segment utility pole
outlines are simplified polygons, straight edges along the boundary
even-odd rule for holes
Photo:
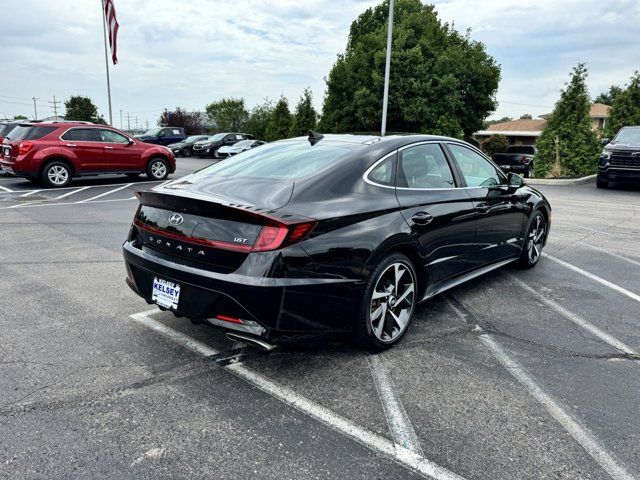
[[[120,116],[120,129],[123,130],[123,110],[121,109],[119,110]]]
[[[105,64],[106,70],[107,89],[108,97],[109,119],[109,125],[113,125],[112,114],[111,91],[110,86],[109,67],[109,63],[107,49],[107,39],[106,26],[107,20],[106,15],[105,4],[104,0],[101,0],[102,12],[103,39],[104,41]]]
[[[390,74],[390,66],[392,43],[393,16],[394,4],[394,0],[390,0],[389,7],[388,27],[387,38],[387,45],[385,69],[384,91],[383,96],[383,109],[381,127],[381,136],[384,136],[386,132],[386,126],[388,103],[389,80]]]
[[[60,101],[56,101],[56,98],[54,94],[53,97],[53,101],[50,101],[48,102],[52,107],[54,111],[55,120],[57,120],[58,114],[58,104],[63,103]]]
[[[130,119],[130,113],[127,112],[126,114],[127,124],[127,132],[129,132],[129,134],[131,130]]]
[[[145,120],[146,126],[146,130],[149,130],[149,124],[148,120],[149,119]]]
[[[37,110],[36,101],[40,98],[32,97],[34,108],[34,120],[36,120],[38,119]]]
[[[137,132],[138,130],[138,118],[139,117],[135,116],[135,128]]]

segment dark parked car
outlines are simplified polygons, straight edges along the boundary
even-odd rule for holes
[[[183,127],[157,127],[149,130],[141,135],[136,135],[135,138],[143,142],[160,145],[169,145],[183,141],[186,137]]]
[[[513,145],[508,147],[504,153],[495,153],[491,159],[505,171],[510,171],[522,173],[525,178],[529,178],[532,174],[534,163],[534,159],[537,152],[536,148],[534,146],[526,145]]]
[[[360,344],[372,349],[381,349],[396,343],[406,330],[419,302],[511,262],[530,268],[537,264],[549,233],[551,207],[543,195],[512,173],[507,176],[478,149],[452,138],[417,135],[380,137],[314,134],[308,138],[274,142],[213,165],[167,185],[140,193],[140,205],[123,249],[129,286],[147,301],[197,322],[203,321],[232,330],[232,338],[251,343],[278,343],[321,333],[351,334]]]
[[[218,149],[215,154],[215,158],[226,158],[251,149],[265,144],[266,142],[258,140],[243,140],[238,142],[233,145],[223,146]]]
[[[0,124],[0,144],[1,144],[5,137],[16,127],[22,123],[25,123],[25,120],[18,120],[20,121],[16,121],[2,122]]]
[[[255,138],[251,135],[242,133],[219,133],[208,138],[207,140],[196,142],[193,147],[193,152],[201,158],[208,157],[213,158],[220,147],[233,145],[240,141]]]
[[[189,157],[193,155],[193,146],[196,142],[205,140],[210,137],[206,135],[194,135],[186,138],[180,142],[176,143],[170,144],[168,146],[176,156]]]
[[[144,172],[152,180],[162,180],[175,171],[175,158],[168,148],[144,143],[130,137],[126,134],[109,126],[70,122],[58,123],[22,123],[11,132],[3,141],[0,165],[3,171],[36,182],[41,182],[49,187],[63,187],[69,185],[73,177],[106,174],[125,174],[133,178]]]
[[[629,182],[640,183],[640,126],[623,127],[611,141],[605,138],[601,140],[605,146],[599,160],[597,179],[597,188],[605,188],[609,186],[610,182]]]

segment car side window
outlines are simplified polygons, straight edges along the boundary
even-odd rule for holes
[[[244,138],[244,136],[242,135],[237,135],[234,137],[238,140],[243,140]]]
[[[394,186],[395,180],[395,161],[396,155],[393,155],[388,158],[375,167],[369,174],[367,178],[371,181],[378,184],[388,186]]]
[[[447,161],[441,146],[435,143],[419,145],[402,150],[398,172],[398,187],[421,189],[450,188],[456,187],[451,169]]]
[[[81,141],[98,142],[102,141],[98,134],[97,129],[80,128],[76,128],[68,131],[61,137],[63,140],[72,141]]]
[[[481,155],[466,147],[455,144],[448,144],[450,149],[461,170],[466,182],[469,187],[486,187],[502,185],[506,184],[506,178],[497,168]]]
[[[224,139],[224,141],[235,141],[236,137],[235,135],[227,135]]]
[[[127,144],[129,140],[126,136],[114,131],[105,129],[100,129],[99,132],[102,142],[113,143]]]

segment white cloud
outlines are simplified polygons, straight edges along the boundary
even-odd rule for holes
[[[154,124],[161,108],[180,106],[190,109],[203,109],[206,104],[223,96],[243,96],[250,107],[265,97],[276,98],[283,94],[294,104],[305,87],[310,86],[320,107],[325,86],[324,79],[338,54],[344,50],[351,20],[377,1],[277,0],[115,0],[119,22],[119,64],[111,69],[114,121],[119,126],[119,109]],[[472,38],[482,41],[503,69],[498,98],[502,103],[494,116],[544,113],[552,106],[573,65],[579,60],[587,62],[591,72],[590,83],[594,95],[614,83],[624,83],[640,62],[637,28],[640,18],[640,2],[632,1],[600,2],[596,0],[522,0],[516,4],[506,0],[479,3],[474,0],[436,1],[436,9],[443,20],[454,23],[458,30],[472,29]],[[103,115],[107,115],[100,3],[96,0],[65,0],[64,4],[42,0],[4,0],[2,9],[21,22],[4,22],[2,38],[3,77],[0,101],[0,113],[32,113],[30,97],[41,98],[40,113],[49,111],[46,102],[55,94],[60,100],[77,93],[92,96]]]

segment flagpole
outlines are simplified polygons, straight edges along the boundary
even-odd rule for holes
[[[110,85],[109,67],[108,54],[107,44],[106,23],[106,16],[105,5],[104,0],[101,0],[102,9],[103,29],[104,46],[105,60],[106,73],[107,87],[108,97],[109,119],[109,125],[113,125],[112,114],[111,94]]]

